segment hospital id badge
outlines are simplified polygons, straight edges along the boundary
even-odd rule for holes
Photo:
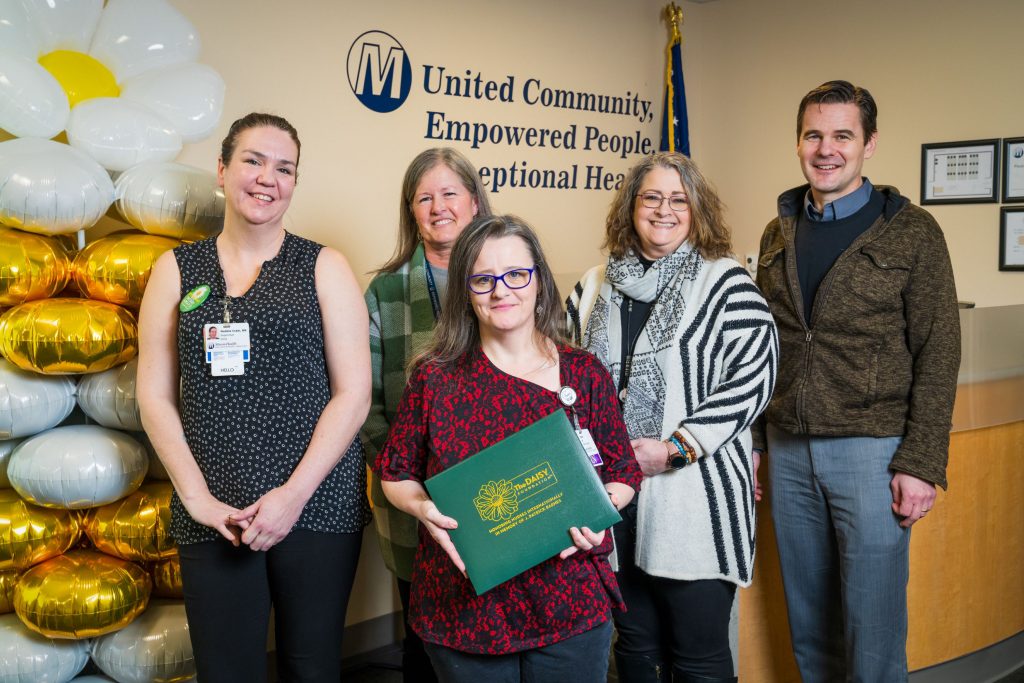
[[[248,354],[251,349],[249,324],[244,322],[240,323],[230,323],[224,322],[207,324],[203,325],[204,349],[207,354],[207,363],[212,362],[212,358],[209,354],[213,351],[237,351],[244,352],[246,362],[248,358]]]
[[[596,467],[604,464],[601,457],[598,449],[588,429],[577,429],[575,432],[579,440],[591,462]]]

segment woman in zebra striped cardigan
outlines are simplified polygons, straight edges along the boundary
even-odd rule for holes
[[[614,651],[620,681],[736,681],[729,641],[729,624],[736,586],[749,586],[754,558],[756,474],[751,451],[750,425],[766,406],[773,390],[778,348],[776,330],[766,303],[743,267],[727,256],[731,249],[721,201],[691,160],[678,153],[655,153],[630,170],[609,211],[604,247],[609,253],[608,263],[586,272],[567,301],[571,336],[600,359],[613,376],[632,445],[645,476],[637,501],[623,512],[624,520],[615,528],[620,584],[628,610],[614,615],[619,635]]]

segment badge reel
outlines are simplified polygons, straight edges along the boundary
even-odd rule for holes
[[[558,397],[563,406],[569,409],[571,413],[576,435],[591,462],[596,467],[604,464],[599,451],[588,429],[581,429],[579,423],[577,414],[574,406],[578,397],[576,392],[572,387],[566,386],[562,386],[558,392]]]

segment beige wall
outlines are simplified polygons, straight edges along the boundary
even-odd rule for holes
[[[826,79],[843,78],[868,88],[879,102],[879,145],[875,156],[864,167],[873,182],[895,185],[915,203],[920,200],[920,156],[922,143],[1024,136],[1024,91],[1020,86],[1024,54],[1020,32],[1024,22],[1024,3],[1019,0],[863,0],[842,3],[831,0],[719,0],[705,4],[684,3],[686,19],[684,55],[694,157],[716,184],[729,207],[738,253],[756,251],[760,232],[770,218],[778,192],[803,182],[796,158],[795,110],[803,94]],[[998,271],[999,204],[927,206],[943,227],[952,257],[959,298],[987,306],[1024,303],[1024,273]]]
[[[362,279],[393,252],[400,179],[409,160],[424,148],[446,143],[424,139],[427,109],[443,110],[450,118],[560,128],[593,125],[613,134],[629,135],[638,130],[657,144],[666,30],[659,19],[662,1],[574,0],[507,3],[473,1],[357,3],[331,0],[298,0],[286,6],[267,0],[170,0],[196,25],[203,42],[202,60],[220,71],[227,84],[224,120],[214,139],[188,146],[179,160],[213,170],[218,143],[231,120],[251,110],[270,110],[290,118],[304,140],[299,186],[287,220],[291,230],[343,250]],[[1024,135],[1019,77],[1024,1],[865,0],[855,3],[801,0],[721,0],[707,4],[685,3],[685,63],[694,156],[727,201],[738,254],[752,252],[781,190],[802,182],[795,156],[794,109],[804,91],[829,78],[847,78],[870,88],[880,103],[880,146],[866,171],[874,181],[897,185],[914,201],[918,201],[920,144],[927,142]],[[538,228],[563,288],[600,259],[598,247],[611,191],[503,190],[492,198],[496,211],[520,213]],[[518,89],[531,76],[553,87],[618,95],[628,90],[653,101],[654,119],[646,123],[625,117],[426,95],[421,84],[423,63],[441,65],[458,74],[468,68],[496,81],[514,74]],[[997,272],[998,206],[932,207],[949,239],[960,297],[987,306],[1024,303],[1024,275]],[[403,42],[414,68],[413,91],[403,108],[389,114],[372,113],[355,99],[346,80],[346,53],[357,35],[373,28],[387,31]],[[635,160],[595,151],[532,150],[453,143],[480,167],[527,161],[530,168],[600,165],[621,173]],[[348,621],[357,622],[389,612],[395,605],[376,551],[368,543]]]
[[[464,152],[477,166],[504,166],[526,160],[529,168],[562,168],[579,163],[582,186],[584,165],[603,165],[608,171],[624,172],[632,162],[598,151],[531,150],[491,144],[472,150],[468,144],[425,139],[427,110],[442,110],[450,119],[559,128],[577,124],[580,138],[588,124],[622,136],[641,130],[656,143],[660,117],[665,26],[659,19],[660,3],[654,0],[625,3],[614,0],[527,1],[506,3],[453,0],[437,3],[391,0],[382,4],[327,0],[299,0],[286,6],[265,0],[209,2],[201,0],[171,0],[197,26],[203,45],[201,60],[220,70],[227,84],[224,120],[216,136],[219,141],[231,120],[253,109],[268,109],[286,116],[298,127],[304,143],[299,186],[289,214],[290,229],[343,250],[361,275],[383,263],[393,253],[401,178],[410,159],[425,148],[449,144]],[[579,189],[574,191],[503,189],[491,198],[495,211],[520,214],[540,231],[561,283],[572,283],[581,272],[600,260],[598,248],[611,192]],[[373,113],[357,101],[349,87],[346,72],[347,51],[358,34],[375,29],[387,31],[401,42],[409,54],[414,71],[412,92],[402,108],[387,114]],[[545,86],[616,95],[637,91],[657,109],[653,120],[642,124],[634,118],[526,105],[519,97],[524,80],[537,77]],[[517,102],[507,104],[425,94],[422,85],[422,64],[442,65],[457,76],[469,69],[495,81],[514,75]],[[180,160],[212,169],[218,144],[212,139],[187,147]]]

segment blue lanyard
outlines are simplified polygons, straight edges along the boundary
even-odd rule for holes
[[[441,311],[441,306],[437,289],[434,279],[429,261],[424,260],[425,270],[429,296],[432,307],[435,323],[438,319]]]

